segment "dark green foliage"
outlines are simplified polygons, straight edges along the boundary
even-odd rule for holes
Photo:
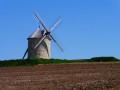
[[[28,66],[40,64],[51,64],[64,63],[68,63],[71,61],[67,60],[53,59],[27,59],[25,60],[19,59],[15,60],[8,60],[0,61],[0,67],[4,67],[15,66]]]
[[[8,60],[0,61],[0,67],[4,67],[5,65],[5,67],[14,66],[23,66],[21,65],[25,66],[30,64],[25,60],[18,59],[16,60]]]
[[[114,57],[94,57],[90,59],[75,60],[67,60],[63,59],[65,60],[57,59],[29,59],[21,60],[23,59],[12,60],[8,60],[0,61],[0,67],[4,67],[17,66],[31,66],[41,64],[55,64],[68,63],[72,63],[87,62],[107,62],[116,61],[120,61],[120,60]]]
[[[67,60],[63,59],[65,60],[57,59],[31,59],[27,60],[31,63],[38,64],[55,64],[64,63],[68,63],[77,62],[77,60]],[[79,60],[78,59],[78,61],[79,61]]]
[[[118,61],[120,60],[114,57],[94,57],[92,58],[88,61],[93,62],[111,62]]]

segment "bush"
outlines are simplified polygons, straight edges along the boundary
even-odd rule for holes
[[[37,65],[38,64],[51,64],[64,63],[69,63],[71,61],[67,60],[55,59],[37,59],[33,58],[35,59],[28,59],[29,63],[33,63]]]
[[[112,61],[118,61],[120,60],[114,57],[94,57],[90,59],[90,61],[95,62],[112,62],[110,61],[114,62]]]

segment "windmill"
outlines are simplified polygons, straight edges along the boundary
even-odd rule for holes
[[[36,13],[34,13],[35,16],[39,22],[39,24],[41,24],[44,30],[41,30],[40,27],[31,35],[28,37],[28,47],[24,54],[23,59],[24,59],[28,52],[28,58],[45,58],[49,59],[50,57],[50,40],[53,40],[57,45],[62,52],[63,52],[63,50],[55,39],[51,34],[51,31],[58,25],[61,20],[60,18],[53,26],[50,30],[47,29],[45,25],[40,19]]]

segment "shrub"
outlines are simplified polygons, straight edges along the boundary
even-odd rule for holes
[[[112,62],[110,61],[114,62],[112,61],[118,61],[120,60],[114,57],[94,57],[90,59],[90,61],[95,62]]]

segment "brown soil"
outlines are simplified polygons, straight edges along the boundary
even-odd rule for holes
[[[1,67],[0,70],[0,90],[120,90],[120,63],[103,63],[99,62],[101,63],[85,63],[67,64],[63,64],[45,65],[29,66],[13,67]]]

